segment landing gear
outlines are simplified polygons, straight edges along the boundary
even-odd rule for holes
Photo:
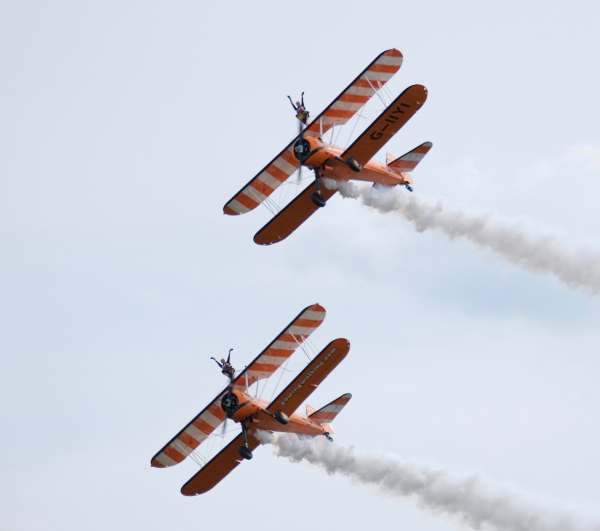
[[[311,200],[317,207],[322,208],[326,206],[326,202],[322,195],[320,191],[321,187],[321,176],[320,172],[317,167],[315,170],[315,179],[316,191],[311,194]]]
[[[351,170],[355,172],[359,172],[362,170],[362,166],[356,159],[352,158],[348,158],[346,161],[347,165],[349,166]]]
[[[316,191],[311,194],[311,200],[317,207],[321,208],[326,206],[326,202],[322,196],[319,191]]]
[[[274,417],[276,421],[283,425],[287,425],[289,421],[289,417],[283,412],[279,410],[278,410],[274,413]]]
[[[333,439],[329,433],[325,433],[324,435],[327,439],[328,441],[333,442]]]
[[[242,458],[247,460],[251,460],[253,456],[253,454],[249,447],[244,445],[239,448],[239,453]]]
[[[409,192],[413,192],[413,189],[410,184],[406,184],[405,186],[406,188]]]
[[[249,460],[253,457],[252,451],[249,447],[248,442],[246,423],[242,421],[241,424],[244,443],[239,449],[239,453],[242,458]]]

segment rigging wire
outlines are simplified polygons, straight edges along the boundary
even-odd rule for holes
[[[196,464],[202,467],[206,464],[207,461],[194,450],[189,454],[189,455]]]
[[[317,355],[317,350],[315,346],[309,338],[307,337],[305,341],[307,347],[312,351],[315,356]]]
[[[273,390],[270,400],[270,402],[272,402],[275,396],[276,391],[280,384],[287,365],[289,361],[288,357],[281,368],[282,369],[280,372],[278,380]]]
[[[309,353],[306,349],[304,345],[304,340],[305,342],[306,338],[302,338],[293,334],[290,334],[299,347],[300,347],[310,361],[312,361],[312,359]]]
[[[369,85],[373,91],[374,95],[377,95],[384,107],[385,109],[386,105],[385,102],[381,94],[380,95],[377,89],[375,89],[375,88],[371,82],[368,77],[365,77],[366,80]]]
[[[277,213],[274,209],[270,202],[269,198],[267,197],[262,203],[272,215],[275,215]]]
[[[350,145],[350,141],[352,140],[354,133],[358,124],[361,119],[364,119],[364,116],[359,112],[357,112],[355,116],[354,124],[346,142],[345,148],[346,146],[346,148]]]

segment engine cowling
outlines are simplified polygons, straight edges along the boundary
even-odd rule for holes
[[[228,417],[232,417],[239,407],[239,399],[235,393],[229,390],[221,399],[221,407]]]
[[[300,138],[294,143],[293,150],[295,158],[301,162],[307,159],[311,151],[311,146],[309,141],[305,138]]]

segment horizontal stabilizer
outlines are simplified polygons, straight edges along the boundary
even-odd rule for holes
[[[387,165],[392,169],[399,172],[412,172],[418,164],[422,160],[432,147],[432,142],[425,142],[398,158],[391,160],[389,154],[388,155]]]
[[[332,422],[350,400],[352,396],[350,393],[346,393],[329,403],[325,406],[317,411],[309,415],[309,418],[321,424],[327,424]]]

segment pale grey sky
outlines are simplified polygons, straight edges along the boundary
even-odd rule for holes
[[[187,499],[178,490],[198,467],[190,461],[168,470],[151,470],[148,459],[224,385],[209,357],[234,345],[238,366],[250,360],[304,306],[319,301],[329,312],[313,341],[319,348],[338,335],[351,339],[351,354],[309,400],[315,407],[349,390],[355,397],[336,422],[336,441],[366,452],[392,453],[407,461],[439,466],[457,475],[475,473],[554,506],[597,517],[597,478],[600,474],[598,298],[565,287],[549,276],[531,274],[467,243],[430,233],[418,234],[400,217],[380,215],[351,200],[336,198],[287,241],[265,249],[252,244],[252,235],[271,215],[264,209],[238,218],[223,217],[221,205],[279,151],[294,133],[287,95],[304,90],[308,106],[315,115],[380,51],[395,46],[404,53],[404,65],[388,87],[395,94],[416,81],[429,87],[428,103],[386,147],[398,155],[427,139],[435,146],[415,175],[415,195],[456,208],[488,213],[558,235],[566,244],[600,250],[598,200],[600,189],[600,77],[596,69],[600,10],[593,2],[387,2],[305,2],[5,2],[0,9],[0,141],[4,147],[0,161],[0,402],[1,436],[0,530],[196,529],[244,523],[251,530],[305,529],[309,521],[319,528],[365,529],[385,526],[415,531],[446,531],[459,525],[310,468],[280,461],[265,447],[208,495]]]

